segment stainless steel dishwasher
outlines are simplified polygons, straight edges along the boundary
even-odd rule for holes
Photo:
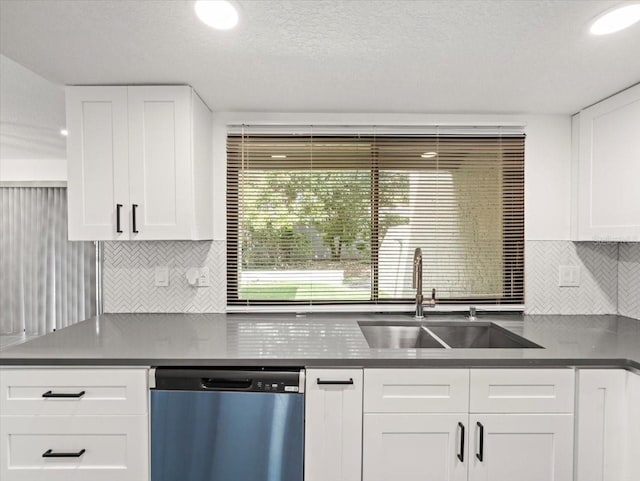
[[[300,369],[293,370],[178,368],[158,368],[155,372],[155,384],[151,389],[151,481],[303,481],[304,418],[304,371]]]

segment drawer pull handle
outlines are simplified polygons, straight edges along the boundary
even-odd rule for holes
[[[478,422],[477,421],[477,426],[479,429],[479,450],[476,454],[477,459],[481,462],[483,462],[484,454],[484,427],[482,423]]]
[[[82,456],[86,451],[86,449],[82,449],[77,452],[55,452],[54,453],[52,449],[48,449],[47,451],[42,454],[42,457],[47,458],[78,458]]]
[[[121,208],[124,206],[121,204],[116,204],[116,233],[123,233],[123,232],[121,228]]]
[[[136,212],[138,205],[139,204],[132,204],[132,221],[133,227],[132,232],[135,233],[139,233],[139,231],[137,228],[136,216]]]
[[[50,390],[42,394],[43,399],[44,398],[80,398],[85,395],[85,391],[81,391],[77,393],[55,393]]]
[[[464,462],[464,452],[465,446],[464,448],[465,438],[465,427],[463,423],[459,421],[458,426],[460,433],[460,442],[459,451],[457,454],[457,458],[458,458],[460,462]]]
[[[320,385],[353,385],[354,383],[353,379],[351,377],[347,380],[322,380],[319,378],[317,378],[317,384]]]

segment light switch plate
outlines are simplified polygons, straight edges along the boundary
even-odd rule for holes
[[[167,266],[159,266],[155,268],[154,279],[154,285],[158,287],[165,287],[169,286],[169,270]]]
[[[559,287],[580,287],[580,267],[571,265],[560,265],[559,268],[559,279],[558,283]]]

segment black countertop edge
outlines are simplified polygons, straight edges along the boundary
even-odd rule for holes
[[[100,366],[156,367],[177,366],[208,366],[235,367],[280,366],[312,368],[433,368],[536,368],[540,367],[557,368],[616,368],[630,370],[640,374],[640,362],[627,359],[551,359],[475,359],[471,358],[457,359],[330,359],[300,359],[292,358],[228,359],[197,359],[179,358],[175,359],[99,358],[0,358],[0,366],[33,366],[44,367],[71,366],[75,367]]]

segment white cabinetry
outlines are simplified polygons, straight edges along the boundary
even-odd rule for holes
[[[363,481],[394,481],[400,479],[408,481],[463,481],[467,479],[468,413],[469,385],[469,370],[463,369],[365,369],[363,445]]]
[[[576,438],[576,479],[580,481],[634,481],[640,478],[640,376],[626,371],[617,369],[599,370],[584,369],[579,371],[578,380],[578,404]]]
[[[583,110],[573,118],[573,174],[574,181],[572,238],[579,241],[640,241],[640,191],[637,185],[640,174],[640,85],[637,85]]]
[[[211,176],[211,113],[189,86],[81,86],[66,88],[67,119],[69,239],[74,240],[120,240],[204,239],[212,237]]]
[[[571,481],[573,477],[573,425],[575,372],[570,369],[471,369],[470,374],[470,450],[469,481],[537,481],[543,479],[551,479],[555,481]]]
[[[305,400],[305,481],[361,481],[362,406],[363,378],[362,369],[308,369],[306,373],[307,378]]]
[[[0,453],[0,478],[4,481],[60,480],[125,481],[145,481],[149,479],[149,441],[147,369],[26,369],[0,369]]]
[[[619,481],[623,479],[623,464],[625,444],[624,436],[625,386],[626,373],[622,370],[585,370],[578,371],[578,404],[576,418],[576,478],[581,481]]]
[[[573,481],[573,416],[569,414],[472,414],[470,418],[471,429],[469,481],[538,481],[542,480],[565,481]]]
[[[570,369],[548,370],[504,369],[366,369],[364,386],[363,481],[421,480],[523,481],[549,479],[556,481],[571,481],[573,476],[573,430],[574,372]]]
[[[625,400],[626,398],[625,433],[626,446],[625,453],[625,471],[622,479],[625,481],[636,481],[640,479],[640,375],[630,372],[626,372]]]

